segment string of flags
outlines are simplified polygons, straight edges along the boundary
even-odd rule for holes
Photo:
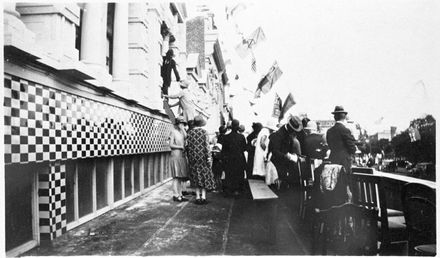
[[[246,37],[239,30],[238,33],[242,36],[242,40],[236,45],[235,50],[239,57],[243,59],[251,55],[251,59],[250,68],[253,73],[257,73],[257,62],[253,50],[257,45],[266,40],[266,35],[261,27],[257,27],[251,34]],[[276,60],[268,71],[259,81],[254,96],[254,100],[249,101],[250,106],[252,107],[256,104],[255,100],[261,97],[261,94],[267,94],[273,87],[283,73]],[[284,101],[276,94],[273,106],[272,118],[274,117],[281,121],[292,106],[296,104],[292,93],[289,93]],[[245,9],[247,7],[239,4],[230,9],[226,9],[227,17],[228,19],[234,15],[237,11]],[[255,111],[254,115],[258,115]],[[238,30],[237,24],[236,27]]]

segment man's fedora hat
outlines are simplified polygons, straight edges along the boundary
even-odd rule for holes
[[[297,116],[292,116],[289,120],[287,124],[288,128],[289,128],[297,132],[300,132],[303,128],[302,122],[300,118]]]
[[[332,113],[332,114],[343,113],[347,114],[348,112],[345,111],[343,107],[344,106],[335,106],[335,108],[333,112]]]

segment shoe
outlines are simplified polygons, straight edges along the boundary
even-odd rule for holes
[[[201,205],[202,204],[202,200],[200,199],[196,199],[194,203],[198,205]]]
[[[181,201],[184,202],[188,201],[190,200],[182,196],[180,196]]]
[[[208,204],[208,201],[206,199],[202,198],[200,202],[201,202],[202,205],[204,205]]]

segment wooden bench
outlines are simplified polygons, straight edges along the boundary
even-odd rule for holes
[[[277,199],[278,197],[266,184],[265,182],[261,180],[250,179],[248,180],[253,199],[258,200]]]

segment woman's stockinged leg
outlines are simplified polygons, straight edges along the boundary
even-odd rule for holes
[[[206,200],[206,190],[207,189],[203,188],[201,190],[201,198],[205,200]]]
[[[182,194],[179,191],[180,186],[179,188],[180,181],[179,183],[179,180],[177,178],[173,178],[172,186],[173,190],[173,195],[174,197],[178,197]]]
[[[196,199],[200,199],[201,191],[201,189],[197,187],[196,190]]]

